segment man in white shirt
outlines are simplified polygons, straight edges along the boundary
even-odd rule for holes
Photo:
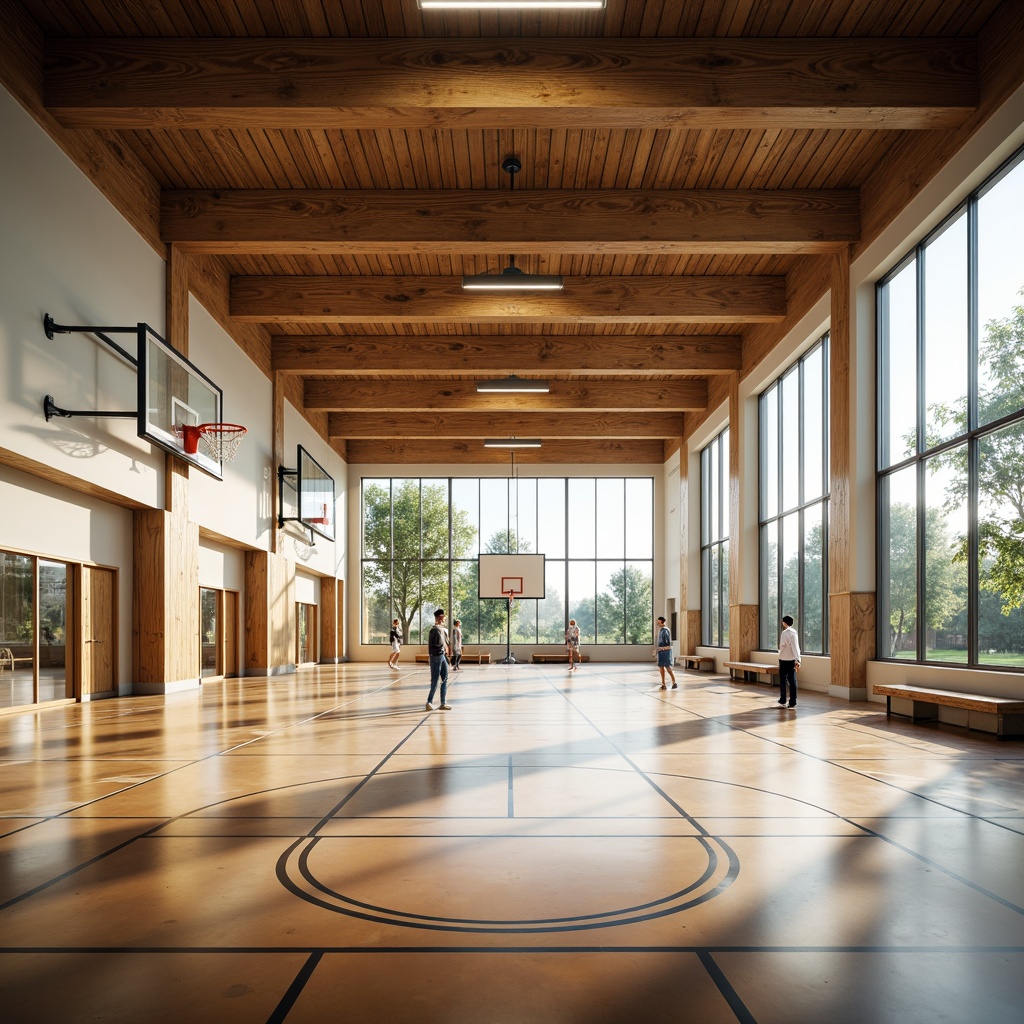
[[[789,687],[789,696],[788,707],[795,708],[797,701],[797,672],[799,668],[801,656],[798,635],[793,626],[793,617],[787,614],[782,619],[783,630],[780,637],[779,648],[780,695],[779,705],[787,705],[787,682]]]

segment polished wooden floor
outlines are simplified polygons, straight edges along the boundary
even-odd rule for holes
[[[390,670],[381,664],[332,666],[268,680],[207,682],[198,696],[120,699],[0,718],[0,1020],[14,1022],[348,1021],[429,1024],[647,1022],[1016,1022],[1024,1020],[1024,745],[947,727],[885,720],[884,709],[803,692],[796,710],[780,708],[770,688],[680,671],[680,690],[660,691],[654,666],[469,666],[453,678],[449,711],[425,712],[426,666]]]

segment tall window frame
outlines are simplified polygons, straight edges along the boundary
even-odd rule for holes
[[[793,615],[804,653],[825,655],[829,653],[828,578],[828,533],[830,490],[829,462],[829,333],[827,332],[759,395],[759,570],[760,648],[775,649],[782,615]]]
[[[729,644],[730,615],[729,596],[729,450],[730,428],[726,427],[701,450],[701,637],[703,646],[727,648]]]
[[[1024,241],[1024,148],[964,200],[881,279],[876,288],[878,383],[877,503],[878,657],[883,660],[1009,671],[1024,669],[1024,610],[1019,572],[1013,570],[1024,550],[1024,370]]]
[[[417,603],[416,615],[404,628],[406,643],[424,643],[436,605],[447,608],[449,622],[460,619],[464,645],[504,644],[508,622],[503,603],[477,599],[477,560],[479,553],[545,553],[547,597],[516,601],[510,628],[513,643],[563,643],[568,618],[576,618],[585,645],[650,645],[653,641],[654,523],[655,491],[653,477],[602,477],[364,478],[361,482],[361,644],[386,643],[392,617],[407,619],[410,599]],[[415,531],[396,527],[396,522],[419,516]],[[376,489],[369,506],[368,488]]]

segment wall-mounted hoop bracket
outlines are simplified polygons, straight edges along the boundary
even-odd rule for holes
[[[84,333],[93,334],[133,365],[138,366],[138,358],[109,338],[107,334],[131,334],[137,337],[139,333],[139,325],[125,326],[117,326],[61,325],[56,323],[47,312],[43,319],[44,333],[49,340],[53,340],[56,334]]]
[[[69,418],[79,416],[95,418],[129,418],[136,419],[138,415],[137,410],[127,411],[81,410],[70,410],[57,406],[51,395],[45,395],[43,405],[45,418],[48,423],[53,417]]]

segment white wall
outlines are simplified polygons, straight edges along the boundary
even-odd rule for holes
[[[133,529],[133,512],[87,495],[68,493],[66,489],[0,464],[0,547],[56,560],[93,564],[116,569],[118,573],[118,606],[116,610],[118,639],[118,680],[123,692],[130,692],[131,676]]]
[[[47,311],[59,324],[129,326],[145,321],[162,334],[164,317],[164,263],[5,90],[0,90],[0,337],[0,444],[3,448],[95,484],[138,503],[155,506],[162,502],[164,454],[138,438],[135,420],[75,418],[45,421],[41,404],[46,393],[65,409],[136,410],[136,369],[91,335],[78,333],[46,338],[41,321]],[[113,336],[134,354],[135,336]]]

